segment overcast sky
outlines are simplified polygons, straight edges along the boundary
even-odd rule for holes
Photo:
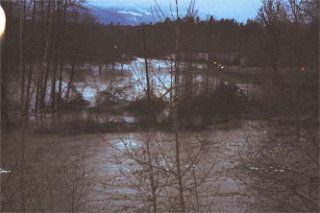
[[[208,15],[215,15],[213,16],[219,19],[222,18],[233,18],[239,21],[245,21],[249,18],[255,18],[258,10],[261,5],[261,0],[196,0],[196,8],[199,12],[203,19]],[[105,7],[130,8],[136,8],[149,9],[155,5],[154,0],[86,0],[91,4],[96,6]],[[165,10],[169,11],[169,6],[171,1],[172,6],[176,0],[157,0],[158,4]],[[186,9],[191,0],[179,0],[181,8]]]

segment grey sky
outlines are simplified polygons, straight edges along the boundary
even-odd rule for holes
[[[224,18],[233,18],[239,21],[245,21],[249,18],[254,18],[256,15],[258,10],[261,5],[261,0],[196,0],[196,9],[198,10],[200,15],[204,18],[208,15],[214,15],[217,19]],[[155,5],[154,0],[88,0],[89,3],[96,6],[105,7],[130,8],[136,8],[149,9]],[[169,11],[170,1],[173,6],[175,0],[157,0],[158,4],[164,9],[162,10]],[[190,2],[190,0],[179,0],[182,10],[186,9]]]

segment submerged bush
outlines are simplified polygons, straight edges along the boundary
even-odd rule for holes
[[[215,91],[206,97],[206,96],[202,94],[194,97],[190,99],[183,99],[179,104],[179,115],[184,115],[184,117],[180,116],[180,119],[187,120],[191,117],[201,116],[203,120],[209,121],[213,119],[228,119],[238,117],[241,113],[246,112],[246,108],[247,98],[245,94],[235,85],[228,85],[222,84],[217,87]]]
[[[211,109],[213,109],[222,116],[227,117],[234,116],[236,117],[242,113],[246,112],[246,104],[247,98],[245,94],[240,90],[240,88],[234,85],[230,85],[220,84],[211,96],[209,105]]]
[[[122,104],[126,102],[127,101],[126,98],[127,97],[126,90],[130,88],[126,87],[127,88],[112,87],[108,88],[108,89],[97,93],[96,100],[97,106],[106,106]]]
[[[138,99],[130,103],[125,109],[137,115],[146,115],[155,114],[162,111],[166,108],[167,104],[163,99],[153,96],[148,99],[147,97],[144,97],[140,99]]]
[[[70,100],[68,102],[65,107],[67,109],[82,109],[87,107],[88,105],[89,107],[90,102],[85,100],[84,99],[82,95],[80,94],[78,94],[78,95],[74,97]]]

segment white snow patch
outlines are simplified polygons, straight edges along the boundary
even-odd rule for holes
[[[120,12],[118,13],[130,15],[140,17],[144,16],[143,15],[143,14],[131,11],[122,10],[117,12]]]

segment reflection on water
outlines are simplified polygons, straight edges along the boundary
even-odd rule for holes
[[[119,151],[124,151],[126,149],[135,149],[140,147],[141,145],[141,141],[139,144],[139,141],[137,139],[133,138],[125,138],[123,139],[118,139],[116,143],[115,144],[116,149],[121,150]]]
[[[203,211],[233,211],[237,209],[241,206],[240,197],[247,197],[240,186],[238,186],[236,181],[232,176],[232,172],[223,170],[228,169],[232,169],[238,164],[237,157],[238,150],[244,150],[241,130],[228,131],[228,137],[225,131],[217,131],[197,133],[181,133],[181,168],[184,174],[185,188],[192,187],[193,182],[188,177],[194,172],[200,180],[205,182],[198,186],[199,197]],[[128,208],[131,210],[146,209],[144,198],[148,193],[148,167],[139,161],[147,160],[147,143],[149,143],[151,156],[151,161],[154,166],[154,171],[157,176],[157,182],[159,189],[157,190],[159,211],[165,211],[174,199],[173,195],[177,192],[170,186],[171,180],[174,184],[174,175],[171,173],[176,170],[174,134],[155,132],[153,133],[143,133],[121,134],[118,139],[111,140],[107,143],[112,145],[104,148],[109,149],[114,146],[117,152],[108,152],[107,158],[111,160],[115,164],[109,164],[113,169],[116,164],[119,171],[114,171],[117,180],[106,189],[111,193],[119,187],[123,191],[122,195],[126,201],[123,208]],[[204,147],[198,162],[191,160],[200,148]],[[103,200],[104,208],[120,208],[112,205],[113,201]],[[126,191],[134,188],[136,192],[129,197],[125,197]],[[194,201],[190,200],[187,205],[189,209],[193,209]],[[194,196],[192,189],[190,194],[185,192],[186,197]],[[104,136],[106,141],[110,137],[108,134]],[[109,176],[108,170],[105,166],[106,176]],[[214,205],[211,203],[216,200],[220,200]],[[177,208],[178,202],[173,205]],[[140,202],[145,204],[139,206]],[[136,200],[133,203],[129,200]],[[142,191],[147,194],[142,195]],[[105,155],[105,152],[100,153]],[[134,158],[131,157],[133,153]]]

